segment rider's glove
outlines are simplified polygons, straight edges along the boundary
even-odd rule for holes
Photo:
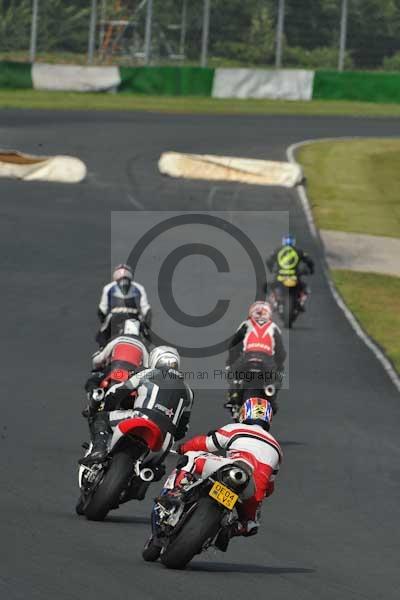
[[[184,448],[185,444],[183,443],[184,444],[180,444],[176,447],[176,451],[177,453],[182,455],[186,453],[185,452]]]

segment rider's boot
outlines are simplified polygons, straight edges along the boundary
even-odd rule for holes
[[[93,445],[91,453],[78,461],[80,465],[89,466],[93,464],[103,462],[107,456],[108,452],[108,443],[111,431],[110,428],[108,414],[103,411],[98,413],[92,418],[89,421],[89,426],[92,438],[92,445]]]
[[[195,477],[189,472],[182,469],[178,469],[176,473],[175,478],[174,487],[171,489],[162,488],[161,495],[154,499],[157,503],[167,510],[170,510],[179,506],[181,502],[182,492],[185,485],[194,481]]]
[[[304,294],[300,296],[298,304],[298,310],[303,313],[306,311],[305,307],[305,303],[307,298]]]
[[[238,521],[229,526],[221,528],[214,543],[215,547],[221,551],[226,552],[228,548],[230,540],[234,537],[242,536],[249,537],[257,534],[259,525],[254,521],[251,520],[243,522]]]
[[[229,391],[228,392],[228,398],[227,402],[224,403],[224,408],[230,409],[239,404],[240,404],[241,398],[241,391],[238,387],[238,383],[237,381],[233,381]]]

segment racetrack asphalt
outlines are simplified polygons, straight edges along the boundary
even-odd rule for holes
[[[0,146],[41,154],[62,153],[80,156],[89,166],[88,180],[78,186],[0,181],[2,280],[2,410],[0,445],[1,490],[0,495],[1,543],[0,600],[119,600],[128,596],[139,600],[268,597],[275,600],[308,600],[397,599],[399,590],[400,455],[400,404],[398,395],[380,364],[356,335],[333,300],[320,267],[320,249],[310,237],[297,195],[293,190],[221,184],[214,195],[208,182],[181,182],[159,176],[156,164],[161,151],[170,150],[284,160],[287,146],[304,139],[339,136],[400,136],[399,119],[355,119],[351,118],[178,116],[150,114],[26,111],[0,112]],[[145,502],[130,502],[101,523],[90,523],[73,513],[77,494],[77,461],[88,432],[80,413],[84,403],[82,384],[89,370],[99,293],[110,272],[110,211],[134,211],[141,207],[147,210],[289,210],[291,227],[300,245],[316,257],[316,273],[311,282],[313,293],[308,312],[297,322],[290,336],[290,391],[282,393],[281,410],[273,423],[273,432],[282,443],[286,458],[273,497],[264,504],[262,532],[255,538],[233,540],[227,554],[209,552],[194,560],[187,572],[173,572],[141,560],[141,549],[148,534],[151,500],[158,488],[152,487]],[[205,432],[226,421],[222,391],[202,391],[198,394],[190,433]],[[246,306],[246,290],[237,290]],[[245,315],[237,314],[237,324]]]

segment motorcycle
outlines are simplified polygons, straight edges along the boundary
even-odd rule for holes
[[[227,395],[227,401],[223,406],[230,411],[233,421],[238,422],[240,410],[245,401],[252,397],[259,397],[267,399],[271,404],[275,415],[277,409],[276,400],[280,386],[282,373],[277,370],[273,361],[266,363],[264,359],[253,357],[246,362],[244,367],[240,367],[239,372],[245,372],[245,376],[240,379],[234,379]],[[266,384],[266,379],[269,372],[269,383]]]
[[[125,322],[128,321],[132,323],[137,322],[138,331],[146,343],[151,343],[151,334],[148,327],[139,315],[137,309],[126,307],[115,307],[106,317],[99,330],[96,335],[96,341],[100,347],[104,347],[111,339],[123,332]]]
[[[162,448],[164,436],[159,427],[149,419],[144,417],[137,411],[132,411],[132,416],[122,421],[113,428],[113,434],[108,445],[108,453],[104,462],[90,466],[81,465],[79,469],[79,486],[81,494],[76,507],[77,515],[85,515],[88,520],[103,521],[110,510],[117,509],[119,505],[133,499],[142,500],[150,483],[154,480],[159,480],[165,472],[163,467],[153,466],[149,463],[143,464],[150,451],[157,452]],[[92,445],[86,444],[87,455],[92,451]],[[162,464],[160,459],[156,464]]]
[[[172,569],[184,569],[194,557],[212,546],[226,550],[229,532],[239,520],[236,507],[255,492],[251,467],[241,460],[232,460],[204,479],[200,478],[184,486],[178,502],[168,508],[156,500],[153,517],[157,519],[156,537],[150,538],[142,553],[144,560],[152,562],[159,558],[166,567]]]
[[[306,295],[299,284],[299,276],[307,274],[306,272],[303,272],[298,275],[282,276],[275,282],[274,290],[270,293],[269,300],[271,304],[278,313],[285,328],[291,328],[300,313],[304,304],[306,299]]]

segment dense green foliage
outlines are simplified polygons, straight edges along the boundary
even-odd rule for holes
[[[90,3],[86,0],[39,0],[38,50],[52,51],[57,50],[76,52],[83,52],[87,46]],[[12,51],[26,49],[29,45],[31,21],[32,0],[0,0],[0,50],[5,51]]]
[[[214,64],[263,66],[273,63],[275,52],[275,34],[278,0],[211,0],[211,21],[209,54]],[[341,7],[342,0],[286,0],[284,52],[284,65],[288,67],[333,68],[337,65]],[[399,69],[399,58],[390,58],[400,51],[400,0],[349,0],[348,45],[347,66],[355,68],[372,68]],[[87,46],[90,0],[39,0],[40,8],[39,31],[39,51],[47,52],[57,51],[83,53]],[[32,0],[0,0],[0,52],[24,50],[29,46],[30,23]],[[153,56],[162,59],[179,51],[181,13],[183,0],[154,0],[153,43]],[[136,27],[127,30],[127,37],[121,47],[126,55],[133,55],[142,49],[145,13],[143,9],[135,15],[135,10],[140,4],[140,0],[121,0],[119,10],[115,10],[116,0],[107,0],[107,14],[114,19],[127,19],[136,22]],[[202,0],[187,0],[187,31],[185,51],[187,61],[197,62],[200,54],[203,4]]]

